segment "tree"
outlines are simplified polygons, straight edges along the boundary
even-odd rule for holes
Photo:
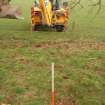
[[[103,3],[102,0],[93,0],[95,1],[91,0],[86,0],[91,2],[90,3],[88,6],[90,7],[90,6],[94,8],[92,9],[97,9],[94,7],[98,7],[97,12],[96,10],[96,15],[98,15],[103,7]],[[78,6],[81,6],[79,7],[84,8],[84,5],[82,5],[82,0],[70,0],[71,9],[73,9]]]
[[[79,5],[82,9],[83,7],[82,3],[81,5],[81,0],[70,0],[71,8],[72,9],[73,9]]]
[[[100,10],[101,12],[102,6],[102,0],[99,0],[95,3],[90,5],[90,6],[97,7],[98,7],[98,9],[96,13],[96,15],[99,14]]]

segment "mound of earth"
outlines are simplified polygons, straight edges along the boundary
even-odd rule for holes
[[[10,1],[11,0],[0,0],[0,18],[4,18],[17,19],[22,19],[21,14],[21,10],[17,7],[15,7],[11,6]]]

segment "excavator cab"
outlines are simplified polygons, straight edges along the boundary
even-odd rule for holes
[[[68,11],[68,3],[64,1],[60,0],[61,1],[57,0],[35,0],[33,5],[31,9],[31,16],[32,30],[37,31],[41,30],[41,26],[50,27],[60,32],[65,30],[67,26],[68,18],[69,14],[68,13],[69,9]]]

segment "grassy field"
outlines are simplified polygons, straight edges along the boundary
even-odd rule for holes
[[[71,11],[71,16],[69,21],[68,30],[65,32],[60,33],[56,32],[40,32],[36,33],[30,31],[30,7],[33,0],[25,0],[24,4],[22,0],[15,0],[11,3],[19,5],[21,9],[22,7],[23,14],[25,18],[24,20],[0,20],[0,104],[4,103],[14,105],[51,105],[51,63],[55,61],[55,73],[56,105],[105,105],[105,15],[103,9],[100,14],[94,19],[94,10],[93,12],[88,8],[80,9],[82,8],[77,8]]]

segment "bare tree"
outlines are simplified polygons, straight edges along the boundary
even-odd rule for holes
[[[81,5],[81,0],[70,0],[71,8],[72,9],[79,5],[82,9],[83,7],[82,3]]]
[[[97,7],[98,7],[98,9],[96,13],[96,15],[98,15],[102,8],[102,0],[99,0],[95,3],[90,5],[90,6]]]
[[[93,0],[89,0],[86,2],[90,1],[90,4],[87,5],[90,7],[94,7],[92,8],[96,10],[96,8],[98,8],[96,12],[96,15],[98,15],[104,6],[103,7],[103,3],[102,0],[98,0],[94,1]],[[84,8],[86,6],[82,4],[82,1],[84,0],[70,0],[70,5],[72,10],[73,9],[78,6],[81,8]]]

